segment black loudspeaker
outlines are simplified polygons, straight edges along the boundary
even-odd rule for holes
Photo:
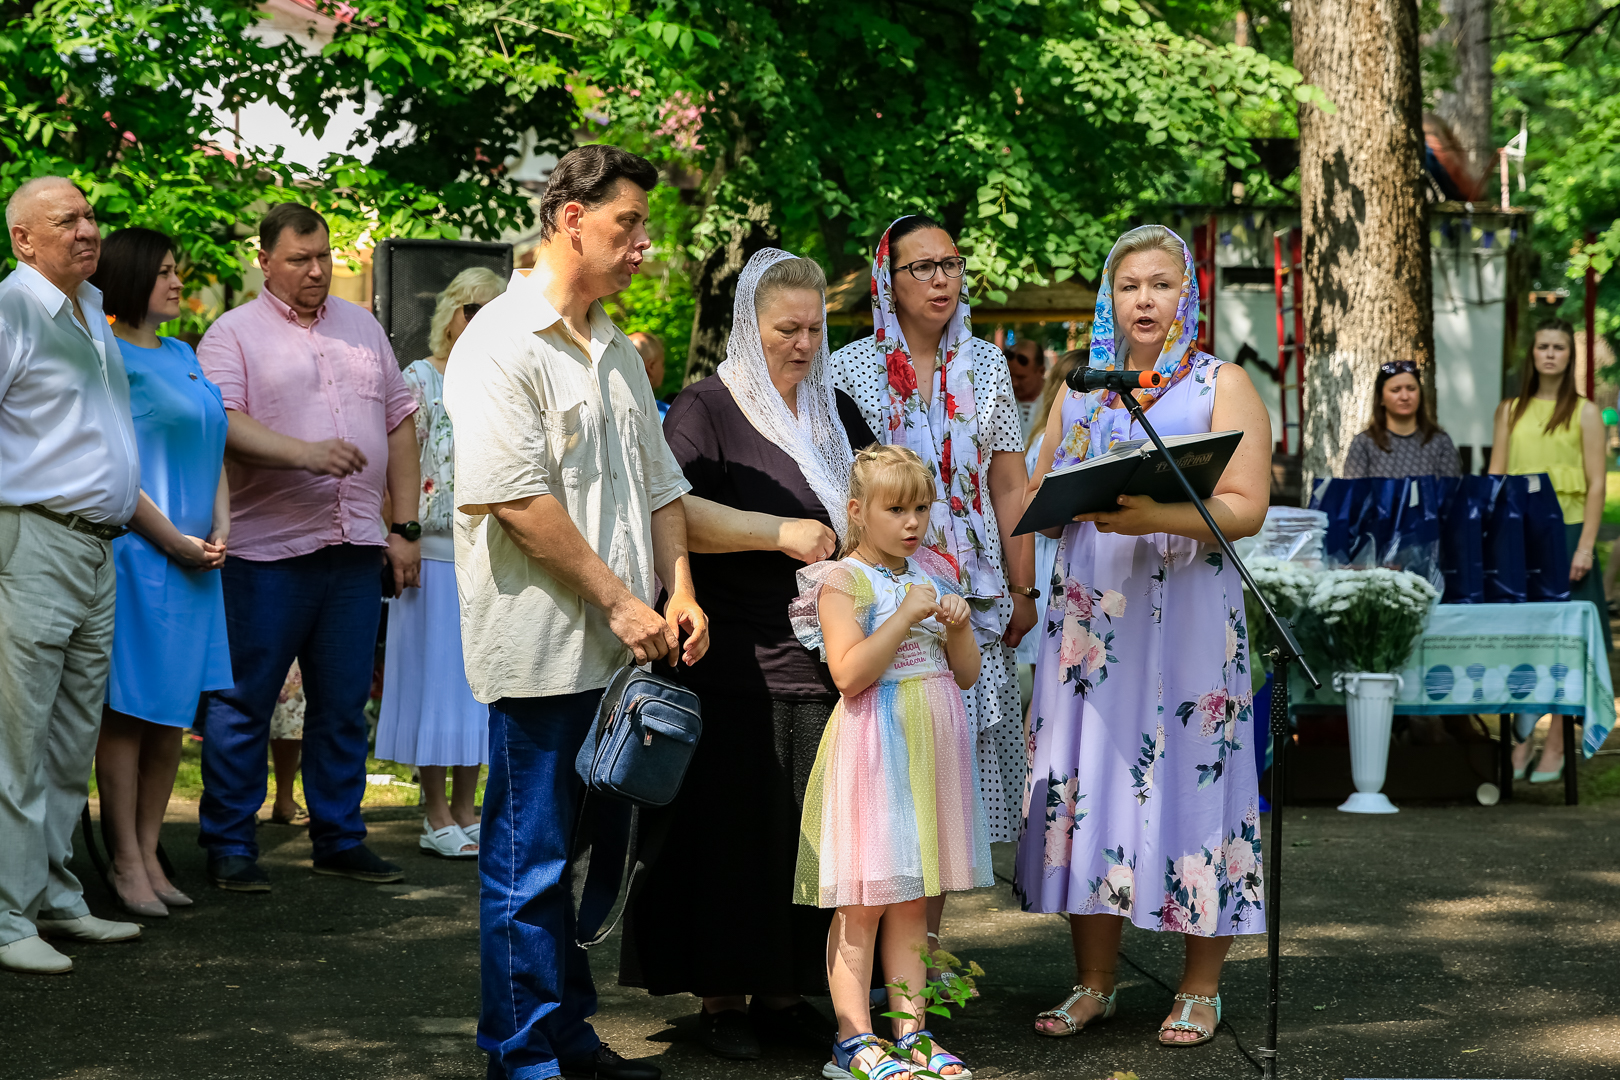
[[[429,355],[429,331],[438,296],[461,271],[478,266],[490,269],[505,282],[513,271],[513,246],[507,243],[421,239],[388,239],[379,243],[373,255],[374,312],[389,338],[401,369]]]

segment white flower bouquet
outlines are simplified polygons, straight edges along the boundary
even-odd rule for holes
[[[1313,591],[1320,573],[1299,562],[1271,556],[1257,556],[1246,561],[1250,574],[1266,600],[1278,615],[1292,622]],[[1251,656],[1259,656],[1265,671],[1271,671],[1269,635],[1270,630],[1262,608],[1245,586],[1246,621],[1251,642]]]
[[[1310,636],[1321,639],[1335,671],[1393,673],[1403,667],[1423,630],[1438,592],[1426,578],[1410,572],[1374,568],[1362,570],[1343,569],[1320,574],[1300,608],[1301,621],[1309,623]]]

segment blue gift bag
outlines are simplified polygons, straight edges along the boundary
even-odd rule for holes
[[[1323,542],[1323,556],[1329,566],[1372,565],[1377,557],[1369,547],[1372,538],[1367,534],[1365,521],[1371,488],[1374,481],[1367,478],[1334,478],[1316,481],[1309,508],[1326,513],[1328,520]]]
[[[1566,528],[1562,509],[1547,473],[1520,476],[1526,487],[1524,518],[1525,542],[1526,592],[1530,601],[1567,601],[1570,596],[1569,568],[1571,559],[1567,544]]]
[[[1454,489],[1455,481],[1448,485],[1441,478],[1432,476],[1415,476],[1396,481],[1393,494],[1394,511],[1390,538],[1380,557],[1380,565],[1413,573],[1428,579],[1437,588],[1442,588],[1441,531],[1442,513],[1450,491]]]
[[[1370,541],[1370,550],[1364,553],[1357,551],[1356,565],[1369,567],[1389,564],[1394,557],[1398,542],[1396,531],[1401,493],[1406,490],[1406,480],[1394,478],[1366,478],[1363,482],[1367,488],[1361,521],[1364,548]]]
[[[1484,553],[1483,549],[1484,519],[1492,484],[1489,476],[1464,476],[1459,478],[1436,478],[1440,486],[1441,508],[1441,565],[1444,581],[1442,602],[1447,604],[1484,603]]]
[[[1484,539],[1484,562],[1485,602],[1490,603],[1518,603],[1526,601],[1525,506],[1528,495],[1526,478],[1521,476],[1492,476],[1490,502],[1485,518]]]

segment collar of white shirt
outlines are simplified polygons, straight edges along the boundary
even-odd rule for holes
[[[545,294],[540,280],[532,272],[527,274],[522,270],[514,270],[509,289],[528,296],[531,302],[522,309],[529,315],[523,327],[525,331],[537,333],[544,332],[560,324],[570,340],[586,345],[592,363],[598,363],[615,336],[615,329],[600,300],[593,301],[587,314],[592,338],[588,343],[581,342]]]
[[[29,288],[45,307],[52,319],[59,316],[64,305],[68,303],[69,297],[35,268],[20,261],[13,273],[17,276],[20,283]],[[78,286],[77,295],[82,308],[88,304],[99,312],[102,306],[102,292],[86,280]]]

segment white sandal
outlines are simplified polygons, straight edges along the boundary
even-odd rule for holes
[[[1065,1031],[1044,1031],[1038,1025],[1034,1028],[1038,1034],[1049,1037],[1068,1037],[1078,1034],[1086,1027],[1112,1018],[1116,1013],[1118,989],[1107,996],[1092,988],[1082,985],[1076,985],[1071,994],[1059,1007],[1039,1013],[1036,1019],[1059,1019],[1067,1026]],[[1082,1024],[1075,1021],[1069,1010],[1087,996],[1103,1003],[1103,1011]]]
[[[443,829],[433,830],[425,817],[423,831],[419,839],[419,847],[426,853],[448,859],[476,859],[478,855],[477,843],[458,825],[453,823]],[[472,850],[465,850],[470,845]]]

